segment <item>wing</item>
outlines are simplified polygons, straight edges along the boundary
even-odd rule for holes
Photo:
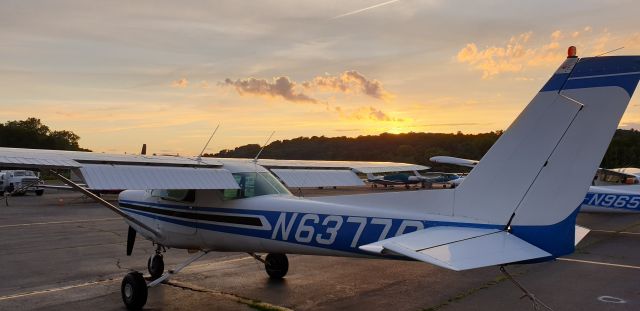
[[[274,169],[276,168],[270,170],[280,178],[287,187],[294,188],[317,187],[324,187],[365,186],[364,182],[351,170],[336,170],[314,169]]]
[[[477,160],[473,160],[453,157],[447,156],[434,156],[429,159],[431,162],[438,163],[457,165],[462,166],[469,167],[473,168],[479,161]]]
[[[487,229],[479,228],[439,226],[421,230],[361,246],[360,249],[368,252],[381,254],[390,253],[401,255],[416,260],[425,262],[449,269],[458,271],[537,259],[553,256],[551,254],[505,231],[498,229]]]
[[[403,172],[408,171],[419,171],[428,169],[431,167],[413,164],[392,162],[344,161],[305,160],[287,160],[261,159],[257,163],[268,168],[310,169],[324,169],[343,170],[345,169],[352,170],[356,173],[363,173],[361,174],[372,173]]]
[[[420,165],[403,163],[387,162],[347,161],[294,160],[286,160],[260,159],[257,163],[269,169],[276,175],[289,187],[297,188],[308,187],[326,187],[349,186],[364,186],[364,183],[357,174],[365,174],[427,170],[429,167]]]
[[[239,189],[238,185],[230,172],[222,167],[222,162],[209,158],[199,160],[181,157],[136,155],[121,155],[87,152],[48,150],[11,148],[0,148],[0,167],[34,169],[69,169],[73,172],[90,188],[95,190],[138,189],[142,190],[149,189]]]

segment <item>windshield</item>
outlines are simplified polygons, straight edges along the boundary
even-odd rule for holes
[[[291,194],[274,176],[267,172],[252,172],[250,173],[233,173],[234,178],[240,187],[240,189],[228,189],[224,190],[224,199],[226,200],[259,196],[273,194]]]

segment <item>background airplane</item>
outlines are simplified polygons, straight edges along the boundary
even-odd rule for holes
[[[457,180],[462,178],[459,174],[439,172],[429,172],[424,175],[421,174],[417,171],[413,171],[413,174],[409,174],[404,172],[400,172],[379,176],[372,174],[367,174],[367,182],[373,185],[373,187],[377,187],[377,185],[381,185],[385,187],[392,186],[404,186],[408,189],[412,185],[420,184],[422,188],[430,188],[435,184],[440,184],[445,187],[448,185],[453,188],[458,184]]]

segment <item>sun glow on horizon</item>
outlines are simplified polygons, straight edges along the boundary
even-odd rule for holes
[[[0,18],[7,21],[0,29],[3,38],[0,59],[1,122],[36,117],[53,129],[72,131],[80,136],[81,147],[111,153],[138,152],[143,142],[156,153],[198,154],[216,125],[222,123],[206,152],[211,153],[248,144],[262,144],[270,132],[276,130],[274,140],[316,136],[336,137],[421,132],[474,134],[506,129],[538,91],[566,55],[566,47],[575,44],[581,57],[624,46],[624,50],[612,54],[640,54],[640,37],[636,16],[640,3],[619,6],[584,3],[584,14],[576,14],[572,3],[547,2],[556,9],[549,11],[547,5],[516,3],[502,4],[498,15],[494,6],[469,1],[465,6],[473,14],[460,19],[459,3],[440,1],[436,6],[414,1],[403,1],[347,15],[342,8],[315,1],[297,1],[295,11],[288,10],[288,2],[255,2],[248,12],[241,3],[221,2],[216,5],[195,2],[187,6],[170,2],[154,4],[153,10],[144,2],[128,3],[125,7],[108,1],[99,10],[81,1],[75,4],[33,3],[26,1],[0,2]],[[640,127],[640,97],[637,93],[625,114],[621,127]],[[551,25],[537,22],[542,18],[558,22]],[[436,26],[444,31],[421,31]]]

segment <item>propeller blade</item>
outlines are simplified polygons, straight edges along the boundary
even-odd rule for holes
[[[127,248],[126,252],[127,256],[130,256],[132,252],[136,237],[136,233],[138,233],[130,226],[129,225],[127,240]]]

